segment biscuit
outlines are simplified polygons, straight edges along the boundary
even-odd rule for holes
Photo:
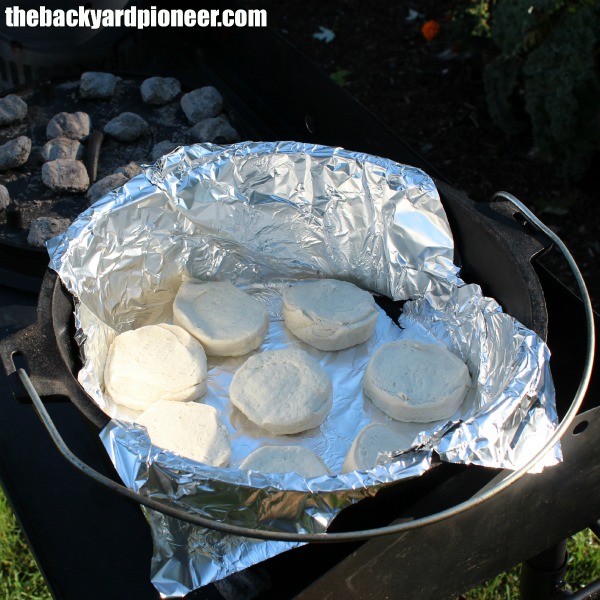
[[[249,420],[273,434],[294,434],[316,427],[322,423],[332,406],[332,386],[329,378],[317,361],[305,352],[297,349],[291,348],[267,351],[251,356],[234,375],[230,388],[230,400]]]
[[[447,349],[436,344],[425,344],[410,340],[401,340],[384,344],[373,354],[366,368],[363,380],[364,392],[378,408],[396,420],[412,422],[427,422],[451,418],[462,403],[471,384],[471,380],[468,369],[464,362]]]
[[[348,282],[329,279],[324,279],[310,282],[300,283],[284,290],[283,297],[283,315],[286,326],[296,336],[307,343],[321,350],[330,351],[341,350],[364,342],[371,337],[378,317],[378,312],[373,297],[367,292]]]
[[[359,432],[352,445],[345,459],[342,470],[344,472],[371,469],[377,465],[377,459],[379,454],[385,452],[394,452],[409,447],[411,441],[407,436],[400,433],[383,424],[370,424],[365,427]]]
[[[114,401],[135,410],[143,410],[160,400],[184,402],[200,398],[207,390],[207,364],[206,355],[200,343],[182,328],[172,325],[160,324],[147,326],[119,334],[113,341],[109,349],[104,371],[104,383],[107,391]]]
[[[219,467],[227,466],[230,455],[230,439],[227,429],[220,419],[216,410],[211,406],[195,402],[181,403],[176,403],[165,401],[159,401],[151,406],[138,417],[137,422],[147,429],[152,444],[180,455],[208,465]]]
[[[260,347],[268,328],[268,314],[265,306],[259,301],[237,288],[229,282],[203,282],[191,280],[182,284],[174,300],[173,311],[174,322],[199,340],[208,355],[217,356],[240,356]]]
[[[251,453],[239,467],[243,470],[250,470],[265,473],[283,473],[294,472],[305,478],[315,477],[330,474],[329,470],[323,462],[312,450],[299,446],[264,446]]]

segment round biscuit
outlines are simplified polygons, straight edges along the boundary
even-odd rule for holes
[[[378,408],[396,420],[412,422],[427,422],[451,418],[462,403],[471,384],[471,380],[468,369],[464,362],[447,349],[437,344],[425,344],[411,340],[398,340],[381,345],[370,359],[364,374],[363,383],[364,392]]]
[[[344,472],[371,469],[377,465],[377,459],[380,453],[387,452],[394,452],[409,447],[412,440],[407,436],[383,424],[369,424],[359,432],[352,445],[345,459],[342,470]]]
[[[207,362],[206,355],[200,343],[183,329],[177,326],[164,324],[146,326],[117,335],[110,346],[104,370],[104,383],[106,390],[114,401],[134,410],[143,410],[160,400],[183,402],[200,398],[207,390]]]
[[[321,350],[330,351],[341,350],[364,342],[370,338],[373,333],[378,315],[374,299],[371,294],[348,282],[329,279],[302,282],[285,289],[283,295],[283,315],[286,326],[296,336],[307,343]]]
[[[240,465],[240,469],[256,471],[262,473],[283,473],[294,472],[305,478],[310,478],[330,474],[329,470],[320,458],[310,449],[299,446],[264,446],[251,453]]]
[[[262,352],[251,356],[234,375],[230,388],[230,400],[250,421],[276,435],[298,433],[318,426],[324,420],[332,406],[332,387],[330,379],[315,359],[302,350],[289,348]]]
[[[205,282],[190,280],[181,285],[174,300],[173,315],[174,322],[185,329],[200,341],[208,355],[217,356],[240,356],[260,347],[268,328],[268,313],[266,307],[259,301],[228,282]]]
[[[219,467],[227,466],[230,455],[230,439],[227,429],[220,419],[216,410],[211,406],[195,402],[181,403],[175,403],[164,401],[159,401],[151,406],[138,417],[136,421],[147,429],[152,444],[180,455],[208,465]]]

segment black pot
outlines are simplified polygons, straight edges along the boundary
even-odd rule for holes
[[[547,315],[543,289],[531,260],[551,246],[548,238],[532,229],[528,231],[517,209],[508,200],[489,204],[474,203],[458,190],[440,182],[436,182],[454,234],[456,249],[456,261],[460,262],[462,278],[467,282],[480,284],[485,294],[495,298],[507,312],[545,339],[547,331]],[[87,418],[96,433],[110,421],[76,380],[82,364],[79,348],[75,340],[74,300],[55,273],[48,270],[44,277],[38,303],[37,323],[0,342],[0,356],[10,380],[15,395],[25,399],[33,393],[24,389],[18,370],[24,369],[38,394],[46,402],[69,399]],[[418,478],[390,486],[377,495],[377,511],[365,506],[364,502],[343,512],[329,530],[342,532],[325,534],[328,541],[368,538],[378,528],[382,533],[401,506],[408,507],[424,494],[458,477],[457,481],[467,478],[469,485],[460,484],[447,498],[450,507],[469,501],[473,491],[484,488],[497,471],[493,469],[436,463],[436,467]],[[81,464],[56,439],[48,422],[36,401],[36,407],[63,455],[85,473],[116,491],[148,506],[161,510],[161,505],[153,506],[149,501]],[[167,506],[168,514],[203,526],[238,535],[251,535],[247,530],[196,518]],[[380,305],[393,317],[397,317],[402,304],[384,300]],[[251,531],[258,537],[274,538],[277,534]],[[305,537],[306,541],[325,541],[318,535]]]

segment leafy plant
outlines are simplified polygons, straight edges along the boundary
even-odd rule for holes
[[[600,85],[598,74],[597,55],[600,44],[600,0],[471,0],[465,10],[463,18],[469,21],[472,35],[491,41],[490,54],[483,75],[487,102],[492,119],[509,134],[519,133],[531,127],[535,148],[542,154],[558,161],[558,170],[565,179],[577,179],[586,171],[594,154],[600,147],[600,107],[598,100]]]
[[[338,85],[343,88],[347,83],[347,78],[351,75],[351,71],[346,69],[339,69],[330,75],[331,79]]]

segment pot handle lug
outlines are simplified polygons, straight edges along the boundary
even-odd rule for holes
[[[25,368],[28,372],[37,389],[42,390],[42,395],[48,399],[65,399],[66,393],[65,386],[58,383],[60,379],[56,373],[56,369],[47,370],[48,362],[46,358],[51,349],[47,348],[47,341],[40,330],[37,322],[3,339],[0,343],[0,358],[14,396],[20,401],[29,401],[29,397],[18,376],[17,372],[19,368]],[[52,373],[52,377],[48,377],[48,373]]]
[[[72,397],[72,393],[79,393],[79,387],[76,379],[65,363],[61,355],[51,321],[45,318],[42,312],[47,310],[56,278],[45,277],[39,296],[37,322],[5,338],[0,341],[0,359],[8,378],[11,389],[18,401],[29,401],[29,396],[16,373],[21,366],[26,369],[42,397],[51,401],[63,401]]]

